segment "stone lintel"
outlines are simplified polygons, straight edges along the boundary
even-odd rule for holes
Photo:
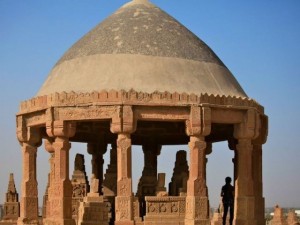
[[[248,109],[244,115],[243,120],[241,123],[237,124],[235,124],[234,129],[234,138],[239,139],[250,139],[252,140],[257,138],[258,137],[261,125],[259,114],[253,109]]]
[[[118,107],[117,111],[112,117],[111,125],[110,129],[112,133],[125,133],[130,134],[135,132],[136,128],[136,119],[134,118],[132,106],[127,105],[123,105]]]
[[[190,114],[189,118],[186,122],[186,132],[188,136],[206,136],[210,134],[211,130],[211,110],[209,107],[205,107],[191,106],[190,110]]]

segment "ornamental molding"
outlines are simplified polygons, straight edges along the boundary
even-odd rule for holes
[[[25,114],[46,109],[52,107],[59,107],[94,106],[101,105],[99,106],[108,105],[136,105],[159,106],[180,106],[197,105],[215,107],[250,108],[254,108],[263,115],[264,113],[264,108],[254,100],[246,97],[227,96],[223,95],[203,94],[198,95],[194,94],[162,92],[144,93],[146,92],[137,92],[133,90],[127,91],[122,90],[120,91],[111,90],[109,91],[105,91],[86,93],[65,92],[59,93],[55,93],[48,95],[40,96],[21,102],[19,114]]]

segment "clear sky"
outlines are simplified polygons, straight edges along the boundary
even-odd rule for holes
[[[300,207],[300,96],[299,92],[300,76],[300,0],[256,0],[246,1],[234,0],[230,1],[218,0],[203,1],[199,0],[178,0],[174,1],[154,0],[152,2],[173,16],[209,45],[233,73],[248,95],[256,100],[265,107],[265,112],[269,117],[269,134],[268,141],[263,148],[263,165],[264,195],[266,199],[266,206],[273,206],[277,203],[286,207]],[[20,101],[29,99],[36,94],[53,66],[70,46],[101,21],[121,6],[127,0],[88,0],[37,1],[29,0],[0,0],[0,7],[0,161],[0,203],[3,203],[10,171],[14,173],[17,189],[20,193],[21,171],[21,152],[15,133],[15,117]],[[224,184],[224,176],[232,176],[232,162],[233,152],[227,149],[227,143],[213,144],[213,153],[208,156],[207,176],[211,206],[218,206],[220,187]],[[160,156],[158,172],[167,172],[166,185],[169,181],[173,169],[176,151],[180,149],[188,150],[187,146],[164,147]],[[40,146],[38,153],[38,176],[40,201],[44,193],[48,169],[48,153]],[[143,157],[140,147],[133,147],[133,177],[136,181],[141,174]],[[76,153],[85,153],[87,174],[90,175],[90,156],[85,152],[86,145],[73,145],[69,158],[72,163]],[[73,163],[71,164],[70,176],[73,170]]]

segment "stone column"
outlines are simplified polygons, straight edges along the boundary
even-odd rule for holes
[[[55,178],[55,155],[53,145],[53,140],[51,139],[45,139],[44,144],[46,151],[50,153],[49,163],[50,167],[50,172],[48,178],[48,184],[46,189],[46,193],[45,194],[49,195],[46,197],[45,206],[45,213],[44,220],[46,223],[45,219],[51,216],[51,206],[50,201],[53,197],[52,191],[53,187],[53,183]]]
[[[116,219],[115,224],[118,225],[134,225],[133,216],[133,197],[132,193],[131,158],[131,141],[130,134],[126,133],[119,133],[117,141],[117,188],[116,207],[115,211],[116,215]]]
[[[54,142],[52,143],[52,147],[54,150],[54,174],[53,181],[51,178],[51,195],[49,192],[50,211],[50,215],[45,222],[46,225],[52,224],[61,225],[73,225],[76,223],[72,218],[72,186],[71,182],[69,178],[69,152],[71,145],[69,141],[69,137],[72,137],[75,133],[75,124],[70,122],[60,121],[55,121],[52,123],[47,125],[47,133],[50,137],[54,138]]]
[[[256,205],[254,191],[254,186],[253,173],[254,175],[253,161],[254,151],[252,143],[253,140],[258,137],[259,132],[260,122],[258,115],[253,109],[249,109],[244,115],[244,119],[242,123],[235,125],[234,130],[234,138],[238,140],[236,147],[237,167],[236,174],[237,178],[235,182],[235,191],[234,214],[234,218],[233,225],[258,225],[258,219],[255,213],[256,209]]]
[[[205,140],[203,136],[190,136],[189,149],[190,147],[190,165],[189,169],[190,169],[189,177],[187,186],[186,209],[185,225],[190,225],[203,224],[207,225],[210,223],[209,218],[209,207],[206,183],[205,177],[206,178],[205,170],[206,162],[206,144]]]
[[[254,212],[255,206],[253,184],[253,166],[252,161],[253,147],[250,139],[239,139],[236,147],[238,154],[237,177],[235,185],[235,195],[234,218],[234,224],[237,225],[241,224],[250,225],[256,225],[257,223]]]
[[[254,141],[253,146],[253,178],[254,186],[255,206],[255,218],[257,219],[258,225],[264,225],[265,223],[265,217],[264,213],[265,205],[265,201],[263,197],[263,192],[262,171],[262,145]]]
[[[20,216],[18,220],[18,225],[29,224],[38,224],[38,195],[36,175],[36,165],[37,147],[34,143],[30,142],[21,142],[22,149],[23,167],[23,177],[21,186],[22,188],[22,194],[20,206]]]
[[[186,122],[186,132],[188,136],[190,136],[189,148],[190,150],[190,164],[189,169],[190,169],[188,182],[187,185],[186,210],[185,219],[185,225],[210,225],[209,212],[209,208],[208,193],[206,183],[206,154],[210,149],[205,140],[205,136],[209,135],[211,131],[211,110],[209,107],[205,107],[191,106],[190,113],[190,118]]]
[[[159,155],[161,148],[161,146],[151,142],[143,145],[144,159],[144,167],[142,173],[142,175],[139,181],[137,193],[137,195],[140,199],[140,200],[144,198],[146,196],[155,196],[156,192],[157,176],[157,156]]]
[[[117,195],[115,199],[115,225],[133,225],[134,221],[132,185],[131,166],[131,133],[135,132],[136,126],[136,122],[133,111],[132,106],[127,105],[125,106],[120,106],[114,115],[112,115],[112,120],[110,128],[111,132],[118,135],[117,142]]]
[[[94,174],[95,179],[98,179],[99,181],[99,185],[98,192],[99,194],[103,194],[101,188],[103,184],[103,166],[104,162],[103,157],[103,153],[104,155],[107,149],[107,143],[102,140],[101,142],[97,143],[88,143],[88,153],[91,154],[92,154],[92,161],[91,159],[92,167],[92,174]]]

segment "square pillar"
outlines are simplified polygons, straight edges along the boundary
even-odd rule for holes
[[[258,225],[265,225],[265,217],[264,213],[265,205],[265,200],[263,196],[263,192],[262,171],[262,144],[257,143],[253,143],[253,176],[255,203],[255,217],[257,220]]]
[[[237,178],[235,182],[235,195],[234,214],[234,218],[233,225],[257,225],[257,219],[255,216],[255,207],[256,209],[255,202],[253,180],[253,165],[252,161],[253,151],[253,146],[250,139],[239,139],[236,148],[238,160],[237,169]]]
[[[209,204],[207,191],[206,180],[206,149],[207,145],[205,141],[203,136],[191,136],[189,144],[190,152],[190,170],[189,177],[187,185],[186,210],[185,223],[187,225],[210,225],[209,214]]]
[[[20,216],[18,220],[18,225],[31,224],[38,224],[38,195],[36,175],[36,159],[37,147],[32,144],[28,142],[21,142],[22,148],[22,153],[23,175],[21,187],[22,187],[22,194],[20,206]]]
[[[130,134],[126,133],[119,133],[117,141],[117,196],[115,200],[115,213],[116,217],[115,224],[118,225],[134,225],[133,212],[133,196],[132,192],[131,159],[131,143]]]

